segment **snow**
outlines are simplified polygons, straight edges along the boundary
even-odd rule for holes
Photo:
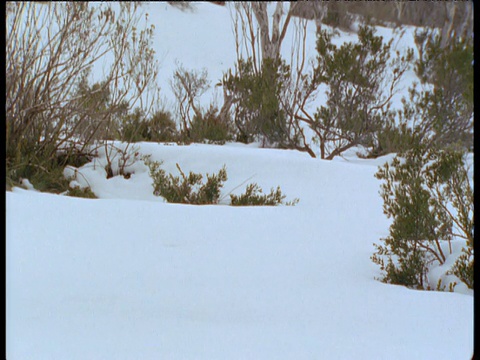
[[[279,184],[288,199],[299,198],[301,202],[293,207],[235,207],[218,205],[194,206],[165,203],[152,195],[151,181],[140,160],[129,180],[119,176],[106,180],[101,166],[90,164],[76,170],[86,176],[99,200],[80,199],[19,189],[7,193],[7,359],[159,359],[239,359],[252,358],[309,359],[313,358],[402,359],[469,359],[473,346],[473,298],[471,293],[425,292],[384,284],[374,278],[380,276],[379,269],[368,259],[374,250],[371,244],[387,234],[388,222],[383,214],[378,182],[373,175],[380,163],[389,159],[364,160],[346,157],[335,161],[321,161],[295,151],[254,148],[237,144],[176,146],[140,142],[135,150],[164,162],[164,168],[173,172],[177,161],[184,171],[214,173],[225,163],[229,178],[224,187],[225,195],[250,177],[265,189]],[[244,192],[244,184],[233,193]]]
[[[381,271],[370,259],[380,238],[387,235],[390,222],[383,214],[379,180],[373,177],[379,166],[392,159],[394,154],[375,159],[361,159],[355,154],[361,149],[352,149],[331,161],[313,159],[298,151],[260,148],[258,144],[228,143],[224,145],[140,143],[129,146],[116,142],[115,146],[131,156],[124,170],[132,174],[128,180],[119,175],[106,180],[105,151],[99,151],[99,157],[80,168],[67,167],[64,174],[77,186],[89,186],[99,199],[83,199],[37,192],[25,181],[30,190],[16,188],[6,194],[6,359],[308,359],[470,359],[473,351],[473,292],[459,282],[454,292],[419,291],[380,282]],[[229,57],[231,43],[220,46],[209,41],[213,33],[218,41],[227,42],[230,30],[228,9],[200,2],[195,13],[183,13],[164,4],[155,4],[158,14],[149,13],[152,19],[166,24],[157,44],[164,40],[172,46],[156,52],[166,54],[163,66],[178,53],[185,66],[198,68],[207,64],[212,73],[221,69],[219,50]],[[148,154],[168,172],[178,175],[177,162],[184,172],[216,173],[225,164],[228,174],[220,204],[199,206],[166,203],[154,194],[148,169],[140,158]],[[253,181],[267,191],[279,185],[288,200],[301,199],[296,206],[260,207],[228,207],[230,193],[239,194]],[[435,266],[431,273],[433,286],[440,278],[450,280],[444,275],[461,251],[462,242],[456,240],[452,245],[454,251],[443,267]],[[189,54],[189,48],[176,45],[189,40],[202,44],[195,55]],[[118,170],[120,156],[112,152],[114,172]],[[197,35],[193,41],[185,34],[189,29]],[[211,29],[222,24],[222,30]]]

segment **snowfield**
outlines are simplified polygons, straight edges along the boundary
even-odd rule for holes
[[[457,240],[452,243],[453,252],[443,267],[434,266],[428,276],[433,288],[441,278],[444,284],[457,280],[455,292],[421,291],[380,283],[381,271],[370,259],[380,238],[387,236],[390,220],[383,214],[379,180],[374,177],[376,170],[395,155],[368,160],[357,157],[355,148],[328,162],[297,151],[260,148],[259,144],[228,143],[224,145],[137,143],[127,147],[129,180],[120,175],[106,180],[105,151],[100,149],[98,158],[82,167],[64,169],[73,186],[90,186],[98,199],[81,199],[16,188],[6,194],[6,359],[11,360],[68,360],[249,359],[470,360],[473,352],[473,292],[453,276],[444,275],[460,253],[464,242]],[[199,2],[194,13],[184,13],[163,3],[150,3],[147,10],[156,28],[155,48],[161,63],[162,87],[169,107],[174,107],[168,83],[179,61],[189,70],[207,68],[213,85],[221,78],[221,73],[234,65],[235,49],[228,8]],[[177,163],[184,172],[215,173],[225,164],[228,176],[219,205],[199,206],[167,203],[153,194],[152,181],[142,155],[161,162],[167,172],[178,176]],[[229,194],[242,194],[249,183],[257,183],[266,193],[279,185],[289,201],[299,198],[297,206],[257,207],[231,207]],[[218,90],[213,87],[201,100],[205,107]],[[412,43],[409,31],[400,44]],[[306,51],[313,56],[314,38]],[[387,40],[392,31],[382,27]],[[288,34],[284,51],[289,54]],[[125,149],[126,144],[114,143],[116,147]],[[320,94],[316,106],[325,100]],[[118,156],[112,163],[118,167]]]
[[[265,188],[280,185],[288,200],[301,199],[297,206],[259,207],[235,207],[223,205],[197,206],[165,203],[151,194],[152,189],[146,166],[140,161],[131,166],[135,171],[128,180],[120,176],[105,180],[100,158],[78,170],[86,175],[99,199],[81,199],[18,189],[7,193],[7,359],[406,359],[470,359],[473,347],[473,293],[461,285],[456,286],[457,293],[411,290],[403,287],[383,284],[375,279],[381,272],[369,259],[374,250],[372,243],[387,235],[389,222],[383,214],[378,181],[373,177],[379,165],[391,156],[372,160],[345,157],[336,161],[321,161],[295,151],[263,149],[237,144],[183,146],[141,143],[134,149],[164,162],[164,168],[175,173],[175,162],[185,171],[215,173],[225,163],[229,178],[223,192],[243,193],[247,178]],[[457,256],[462,244],[454,243]]]

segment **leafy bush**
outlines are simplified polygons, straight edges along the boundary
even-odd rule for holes
[[[23,164],[25,165],[20,165],[14,168],[7,168],[7,185],[14,186],[19,186],[23,179],[28,179],[35,189],[42,192],[50,192],[59,194],[68,190],[69,188],[69,182],[63,175],[63,167],[52,164],[48,167],[37,165]]]
[[[57,184],[55,164],[58,151],[72,140],[84,146],[75,153],[82,154],[84,149],[97,139],[113,139],[117,116],[128,106],[149,95],[149,100],[143,103],[147,109],[153,101],[157,101],[158,89],[156,84],[157,66],[151,46],[153,27],[139,28],[140,17],[139,4],[126,2],[115,5],[104,3],[91,4],[75,2],[45,4],[41,2],[10,2],[6,14],[6,102],[5,106],[6,140],[6,161],[9,171],[7,175],[10,183],[19,181],[23,173],[37,176],[37,186],[57,191],[59,187],[64,188],[63,184]],[[94,65],[109,59],[104,65],[106,80],[90,86],[87,81]],[[46,184],[46,177],[50,177],[51,186]]]
[[[178,139],[177,127],[175,121],[174,121],[170,112],[162,110],[158,110],[160,111],[155,112],[146,124],[146,130],[145,139],[146,141],[165,142],[174,142]]]
[[[458,277],[469,288],[474,289],[474,220],[473,216],[474,212],[474,196],[473,189],[469,180],[462,152],[458,151],[449,151],[437,153],[436,163],[431,167],[437,176],[433,184],[431,178],[428,186],[434,188],[436,195],[441,206],[451,219],[453,224],[452,235],[466,240],[466,247],[462,248],[462,253],[448,272]],[[451,211],[449,205],[455,209],[455,213]]]
[[[67,191],[63,192],[63,195],[74,197],[86,198],[93,199],[98,198],[93,192],[88,181],[82,173],[75,167],[69,166],[64,169],[63,173],[64,177],[69,183],[69,187]],[[86,182],[89,185],[85,186],[81,186],[79,182],[79,175],[82,179],[82,182]]]
[[[155,161],[151,161],[146,157],[145,162],[150,170],[150,175],[153,180],[154,195],[163,197],[166,201],[171,203],[202,204],[217,204],[220,197],[220,190],[223,186],[223,182],[227,181],[227,174],[224,166],[217,174],[206,175],[207,181],[202,183],[203,175],[190,172],[187,177],[177,163],[176,166],[180,173],[180,176],[167,175],[165,171],[160,167],[162,163]]]
[[[195,70],[187,70],[180,64],[175,72],[171,86],[177,101],[177,109],[180,119],[180,123],[181,129],[179,139],[182,143],[201,142],[218,143],[222,144],[226,141],[233,139],[233,129],[229,112],[230,106],[226,103],[220,110],[212,104],[206,111],[198,104],[198,99],[210,88],[210,83],[206,69],[204,69],[200,72]]]
[[[148,120],[141,110],[137,108],[133,113],[128,114],[123,117],[119,136],[120,140],[129,142],[150,141],[160,142],[177,141],[178,137],[175,121],[172,118],[170,112],[161,110],[155,112]]]
[[[215,107],[211,106],[206,113],[200,116],[195,115],[192,121],[189,134],[189,140],[196,142],[207,141],[211,143],[215,143],[222,144],[233,139],[232,133],[233,133],[230,123],[228,121],[223,121],[217,113],[217,109]]]
[[[403,107],[398,113],[398,117],[394,123],[390,120],[378,135],[378,147],[383,153],[392,152],[402,152],[421,142],[427,146],[442,149],[454,146],[464,150],[473,148],[473,78],[473,45],[471,41],[464,39],[452,38],[447,45],[443,46],[441,36],[436,35],[430,30],[415,33],[415,40],[420,57],[415,61],[415,71],[421,82],[422,87],[415,83],[409,90],[409,99],[403,99]]]
[[[474,289],[474,255],[473,242],[469,241],[467,243],[467,247],[462,249],[462,253],[456,261],[453,266],[449,272],[449,274],[452,274],[456,276],[471,289]]]
[[[385,181],[380,188],[384,203],[384,213],[393,219],[388,237],[381,239],[385,245],[374,244],[376,251],[371,260],[378,265],[385,274],[382,281],[425,289],[430,287],[427,276],[429,267],[434,261],[443,264],[447,260],[441,243],[448,242],[451,254],[450,242],[454,237],[465,239],[467,243],[467,248],[450,271],[455,274],[468,286],[473,288],[473,192],[463,158],[463,154],[452,150],[440,151],[419,146],[394,158],[391,164],[386,164],[377,172],[376,177]],[[387,262],[383,261],[386,256]]]
[[[414,125],[414,130],[417,137],[429,146],[441,149],[453,145],[457,146],[463,149],[471,149],[473,145],[473,121],[474,109],[473,86],[474,77],[473,70],[473,44],[471,39],[452,39],[447,46],[442,47],[442,38],[428,31],[417,33],[415,38],[420,58],[415,62],[415,70],[425,88],[419,90],[417,86],[410,87],[410,99],[405,104],[402,113],[406,121]]]
[[[376,134],[376,144],[368,153],[366,157],[370,158],[374,158],[392,153],[401,153],[406,151],[419,144],[419,139],[416,135],[413,129],[404,122],[400,121],[398,125],[395,118],[391,117],[386,119],[383,125]]]
[[[89,187],[83,188],[76,186],[77,187],[70,188],[66,193],[67,196],[94,199],[98,197],[92,192],[92,191]]]
[[[231,69],[224,77],[223,85],[234,104],[234,122],[238,132],[237,140],[247,143],[261,138],[271,144],[282,144],[287,138],[286,122],[286,115],[280,104],[280,98],[290,77],[290,69],[283,60],[264,59],[261,69],[256,69],[253,58],[246,60],[239,60],[234,74]]]
[[[150,175],[153,180],[154,195],[163,197],[166,201],[171,203],[202,204],[217,204],[220,200],[220,195],[223,184],[227,179],[226,166],[222,167],[217,174],[206,175],[207,181],[202,183],[203,175],[191,172],[186,176],[178,164],[175,164],[181,176],[175,176],[171,174],[167,174],[161,167],[161,163],[157,161],[151,161],[148,155],[143,160],[150,170]],[[277,187],[276,192],[273,188],[269,194],[264,194],[261,188],[256,184],[248,184],[245,194],[237,195],[230,194],[231,201],[231,205],[240,206],[250,205],[254,206],[269,205],[273,206],[283,204],[288,206],[292,206],[298,203],[299,199],[284,203],[286,196],[282,194],[280,187]]]
[[[145,115],[141,109],[137,108],[132,112],[128,113],[124,115],[120,121],[118,138],[122,141],[136,142],[144,140],[145,130],[146,132],[145,119]]]
[[[332,35],[327,31],[320,31],[317,40],[317,65],[315,70],[314,85],[324,84],[328,86],[327,94],[328,98],[326,105],[318,108],[314,121],[307,123],[317,135],[320,145],[321,157],[329,159],[356,145],[362,145],[373,149],[372,152],[380,153],[378,135],[386,124],[394,124],[394,113],[390,108],[390,103],[396,86],[408,67],[414,52],[408,51],[404,57],[397,53],[396,57],[392,58],[391,53],[392,39],[387,43],[383,43],[383,37],[375,35],[375,29],[368,26],[361,26],[358,32],[358,43],[348,42],[339,47],[332,43]]]
[[[269,194],[264,194],[261,188],[255,183],[247,185],[245,193],[238,195],[230,194],[231,201],[231,205],[236,206],[274,206],[284,204],[285,195],[282,194],[280,187],[275,190],[272,188]],[[287,205],[292,206],[296,204],[300,200],[296,199],[291,202],[285,203]]]
[[[68,182],[63,175],[64,166],[70,165],[76,167],[80,167],[89,162],[94,155],[87,149],[83,149],[83,146],[78,147],[74,142],[69,145],[65,144],[63,147],[52,154],[50,159],[42,159],[41,155],[37,158],[34,154],[30,154],[28,158],[19,163],[13,164],[6,162],[6,187],[8,191],[14,186],[22,186],[23,179],[28,179],[35,189],[43,192],[62,193],[68,190]]]

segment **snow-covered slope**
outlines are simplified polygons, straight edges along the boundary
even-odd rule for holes
[[[149,18],[155,26],[155,34],[154,45],[160,64],[159,79],[165,103],[168,108],[173,109],[175,100],[170,84],[174,73],[180,65],[188,71],[198,71],[207,70],[210,87],[198,100],[202,107],[208,107],[213,101],[220,105],[223,101],[223,96],[220,88],[215,86],[222,78],[224,73],[229,69],[233,69],[236,61],[236,52],[233,19],[235,13],[234,4],[227,2],[226,6],[219,6],[204,2],[197,2],[192,4],[192,9],[188,11],[182,11],[163,2],[152,2],[144,5],[145,12],[149,13]],[[403,54],[409,47],[415,49],[413,37],[415,28],[409,26],[396,29],[377,27],[376,35],[383,37],[385,43],[393,38],[392,57],[397,49]],[[295,17],[288,28],[282,44],[281,51],[283,57],[289,64],[299,35],[296,32],[297,21]],[[317,56],[316,49],[316,27],[314,21],[309,21],[306,28],[305,63],[307,64]],[[406,72],[405,79],[399,84],[398,93],[394,98],[394,107],[400,104],[401,97],[407,95],[407,89],[416,78],[414,72]],[[356,41],[358,36],[354,33],[349,33],[336,29],[339,33],[332,38],[332,42],[338,46],[347,41]],[[313,111],[319,106],[325,103],[326,99],[325,94],[320,92],[312,106]],[[304,72],[308,72],[308,64]]]
[[[17,189],[7,196],[7,359],[413,359],[469,359],[473,345],[473,296],[459,293],[416,291],[384,284],[374,279],[380,272],[369,258],[373,251],[372,243],[388,233],[388,223],[382,212],[377,180],[373,176],[378,164],[386,159],[321,162],[299,152],[256,148],[234,144],[223,146],[202,145],[172,146],[144,143],[137,150],[164,161],[165,168],[173,170],[177,161],[185,171],[216,172],[225,163],[229,176],[224,189],[225,195],[250,177],[265,189],[279,184],[289,199],[299,197],[300,203],[293,207],[262,207],[196,206],[169,204],[129,195],[129,182],[151,192],[150,182],[139,164],[129,180],[118,177],[103,181],[110,185],[110,193],[104,193],[107,186],[85,171],[96,194],[109,199],[86,200]],[[245,185],[234,192],[243,192]]]
[[[165,203],[153,194],[148,169],[139,159],[127,167],[132,174],[128,180],[119,175],[107,180],[103,155],[79,169],[66,168],[65,175],[74,176],[77,184],[90,186],[99,199],[89,200],[16,189],[6,194],[6,359],[100,359],[104,360],[137,359],[406,359],[470,359],[473,351],[473,292],[458,284],[455,293],[411,290],[403,287],[384,284],[375,279],[382,274],[369,258],[375,250],[372,244],[388,234],[389,221],[383,214],[378,182],[373,175],[390,156],[372,160],[360,160],[353,151],[331,161],[312,159],[307,154],[289,150],[261,149],[256,145],[227,144],[223,146],[193,144],[189,146],[147,143],[133,145],[130,151],[163,162],[163,168],[177,175],[176,163],[186,172],[215,173],[225,164],[228,174],[220,205],[194,206]],[[207,67],[213,83],[234,63],[235,53],[228,8],[202,3],[196,4],[196,13],[183,13],[162,3],[149,3],[148,13],[156,26],[156,50],[162,65],[162,86],[168,99],[168,84],[178,59],[188,69]],[[301,199],[295,207],[228,207],[229,193],[239,194],[254,181],[266,191],[279,185],[288,200]],[[438,267],[431,281],[434,285],[439,277],[450,281]],[[455,241],[450,262],[459,252],[463,243]],[[207,104],[213,93],[206,93]]]

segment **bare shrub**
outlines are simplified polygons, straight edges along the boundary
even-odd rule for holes
[[[68,2],[43,4],[35,2],[13,2],[8,5],[6,15],[6,149],[7,177],[14,179],[27,167],[31,170],[46,171],[55,163],[58,151],[85,154],[93,140],[111,137],[116,114],[121,110],[138,106],[148,113],[158,97],[158,88],[155,84],[157,65],[151,45],[153,26],[138,31],[141,18],[138,2],[107,3]],[[103,66],[102,79],[90,87],[93,66]]]
[[[177,110],[180,117],[181,125],[181,130],[184,136],[190,138],[190,130],[192,126],[193,117],[202,118],[202,114],[200,106],[198,103],[198,98],[202,96],[208,89],[210,85],[208,79],[208,74],[205,68],[201,72],[194,70],[189,71],[181,65],[178,65],[177,69],[174,74],[173,79],[170,84],[177,102]]]

